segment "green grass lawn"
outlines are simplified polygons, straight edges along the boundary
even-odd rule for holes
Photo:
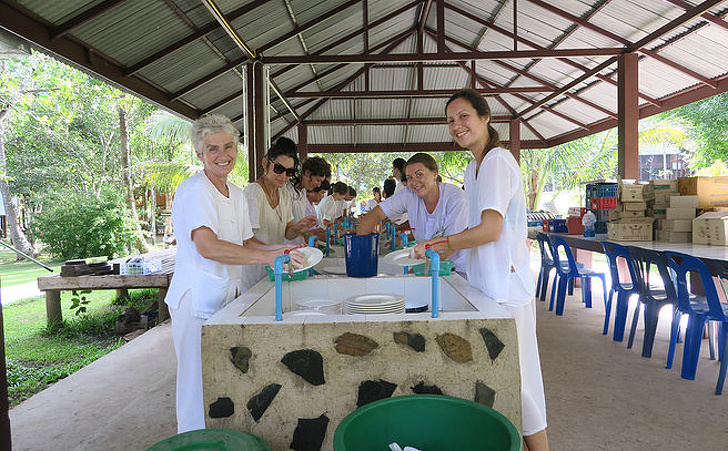
[[[8,369],[8,388],[11,406],[24,400],[56,381],[66,377],[123,344],[123,340],[113,334],[113,325],[119,314],[125,310],[127,305],[132,305],[141,310],[155,300],[156,290],[131,290],[132,301],[124,301],[124,305],[115,305],[115,291],[106,290],[89,293],[88,315],[84,318],[75,315],[70,308],[72,292],[63,292],[61,301],[65,327],[51,333],[46,330],[45,298],[40,297],[19,301],[2,307],[4,325],[6,358]]]
[[[0,248],[0,284],[5,287],[34,281],[40,276],[51,274],[50,272],[38,265],[26,259],[20,261],[16,261],[16,254],[8,249],[4,248]],[[55,273],[58,273],[63,262],[49,260],[41,256],[38,260],[45,264],[53,269]]]

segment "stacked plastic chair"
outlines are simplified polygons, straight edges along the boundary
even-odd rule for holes
[[[604,336],[608,333],[609,320],[611,313],[611,308],[614,294],[617,294],[615,313],[615,322],[613,339],[616,341],[623,341],[625,327],[628,310],[628,304],[631,296],[638,293],[638,288],[635,283],[634,267],[629,264],[630,260],[630,253],[627,247],[619,244],[607,241],[602,242],[609,267],[611,280],[611,286],[608,298],[605,304],[605,319],[603,331]],[[628,269],[629,277],[629,282],[621,282],[618,263],[618,258],[623,258]]]
[[[680,316],[677,312],[677,294],[671,273],[668,267],[668,263],[663,253],[637,247],[628,247],[635,276],[634,280],[639,292],[639,302],[635,309],[627,347],[632,348],[641,305],[644,306],[644,317],[645,329],[642,356],[647,358],[651,357],[658,323],[660,310],[667,305],[673,305],[673,326],[676,326]],[[650,278],[652,268],[656,268],[660,277],[659,283],[653,283],[655,277]],[[671,331],[677,331],[676,327],[671,327]]]
[[[558,236],[552,236],[551,239],[553,245],[552,252],[557,272],[557,283],[554,283],[551,295],[549,310],[553,310],[554,306],[554,299],[556,295],[556,315],[563,315],[568,284],[577,278],[581,279],[582,287],[582,299],[588,309],[592,307],[592,300],[591,279],[595,277],[601,279],[604,291],[605,306],[606,305],[607,291],[606,287],[605,274],[579,266],[576,262],[570,247],[566,240]]]
[[[536,236],[541,255],[541,267],[539,273],[536,289],[536,297],[541,299],[540,301],[544,302],[546,298],[546,293],[551,271],[555,269],[555,264],[551,252],[551,244],[548,235],[538,231]]]
[[[725,379],[728,356],[726,342],[728,335],[728,305],[721,303],[711,274],[706,264],[701,260],[690,255],[674,252],[665,251],[664,254],[667,258],[670,268],[674,271],[677,287],[678,309],[681,313],[689,315],[688,323],[685,335],[681,376],[686,379],[694,380],[697,368],[703,333],[707,321],[716,321],[720,323],[720,346],[721,364],[715,394],[721,394]],[[688,274],[692,272],[698,275],[704,290],[705,295],[699,295],[690,292],[688,285]],[[677,321],[675,321],[671,332],[670,347],[668,353],[668,369],[672,364],[677,338]]]

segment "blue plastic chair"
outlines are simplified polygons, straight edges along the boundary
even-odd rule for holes
[[[667,258],[671,269],[675,272],[675,279],[677,286],[678,308],[681,313],[688,314],[689,318],[684,341],[683,361],[681,375],[685,379],[694,380],[697,368],[703,333],[707,321],[717,321],[721,324],[720,331],[721,364],[715,394],[721,394],[725,379],[728,359],[726,342],[728,327],[728,305],[721,303],[711,274],[706,264],[701,260],[690,255],[674,252],[665,251],[664,254]],[[691,293],[688,284],[688,276],[691,272],[698,275],[703,287],[705,295],[698,295]],[[674,322],[667,362],[671,365],[676,343],[676,325]]]
[[[546,291],[550,277],[551,271],[555,269],[555,264],[551,252],[551,244],[548,235],[538,231],[536,236],[541,255],[541,267],[539,273],[536,289],[536,297],[540,299],[541,302],[545,302],[546,298]]]
[[[553,246],[552,253],[556,266],[558,283],[554,283],[551,295],[549,310],[553,310],[554,306],[554,297],[556,293],[556,315],[562,316],[564,308],[568,283],[573,282],[578,276],[582,283],[582,300],[588,308],[592,308],[591,279],[595,277],[600,278],[603,284],[605,305],[606,305],[607,293],[605,277],[604,273],[594,271],[577,265],[569,244],[561,237],[552,235],[551,239]],[[558,293],[555,292],[558,284]]]
[[[600,242],[604,249],[609,267],[611,280],[611,286],[608,298],[605,304],[606,311],[603,332],[605,336],[608,332],[608,327],[613,297],[614,293],[617,293],[615,313],[615,322],[613,339],[616,341],[623,341],[625,327],[628,310],[628,304],[631,296],[638,293],[638,288],[635,283],[636,275],[635,277],[634,268],[630,263],[630,253],[627,247],[619,244],[607,241]],[[629,282],[621,282],[618,267],[618,258],[623,258],[628,269],[629,277]]]
[[[644,314],[645,332],[642,353],[643,357],[651,358],[660,311],[663,307],[669,304],[673,306],[673,326],[679,322],[679,312],[676,316],[678,299],[673,279],[665,256],[659,252],[637,247],[629,246],[630,262],[635,276],[634,280],[639,293],[639,302],[635,309],[627,347],[631,349],[633,342],[641,306],[644,306]],[[661,281],[657,284],[651,283],[650,276],[652,267],[657,268]],[[671,331],[677,329],[671,327]]]

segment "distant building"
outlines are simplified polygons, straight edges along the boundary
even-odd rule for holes
[[[691,172],[687,166],[687,162],[683,159],[684,154],[677,146],[669,144],[656,144],[648,146],[641,146],[639,152],[639,181],[646,181],[655,179],[678,178],[676,177],[690,176]]]

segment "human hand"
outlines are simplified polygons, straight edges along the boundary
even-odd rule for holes
[[[305,233],[317,225],[318,222],[316,216],[310,215],[303,218],[296,223],[295,226],[301,233]]]

